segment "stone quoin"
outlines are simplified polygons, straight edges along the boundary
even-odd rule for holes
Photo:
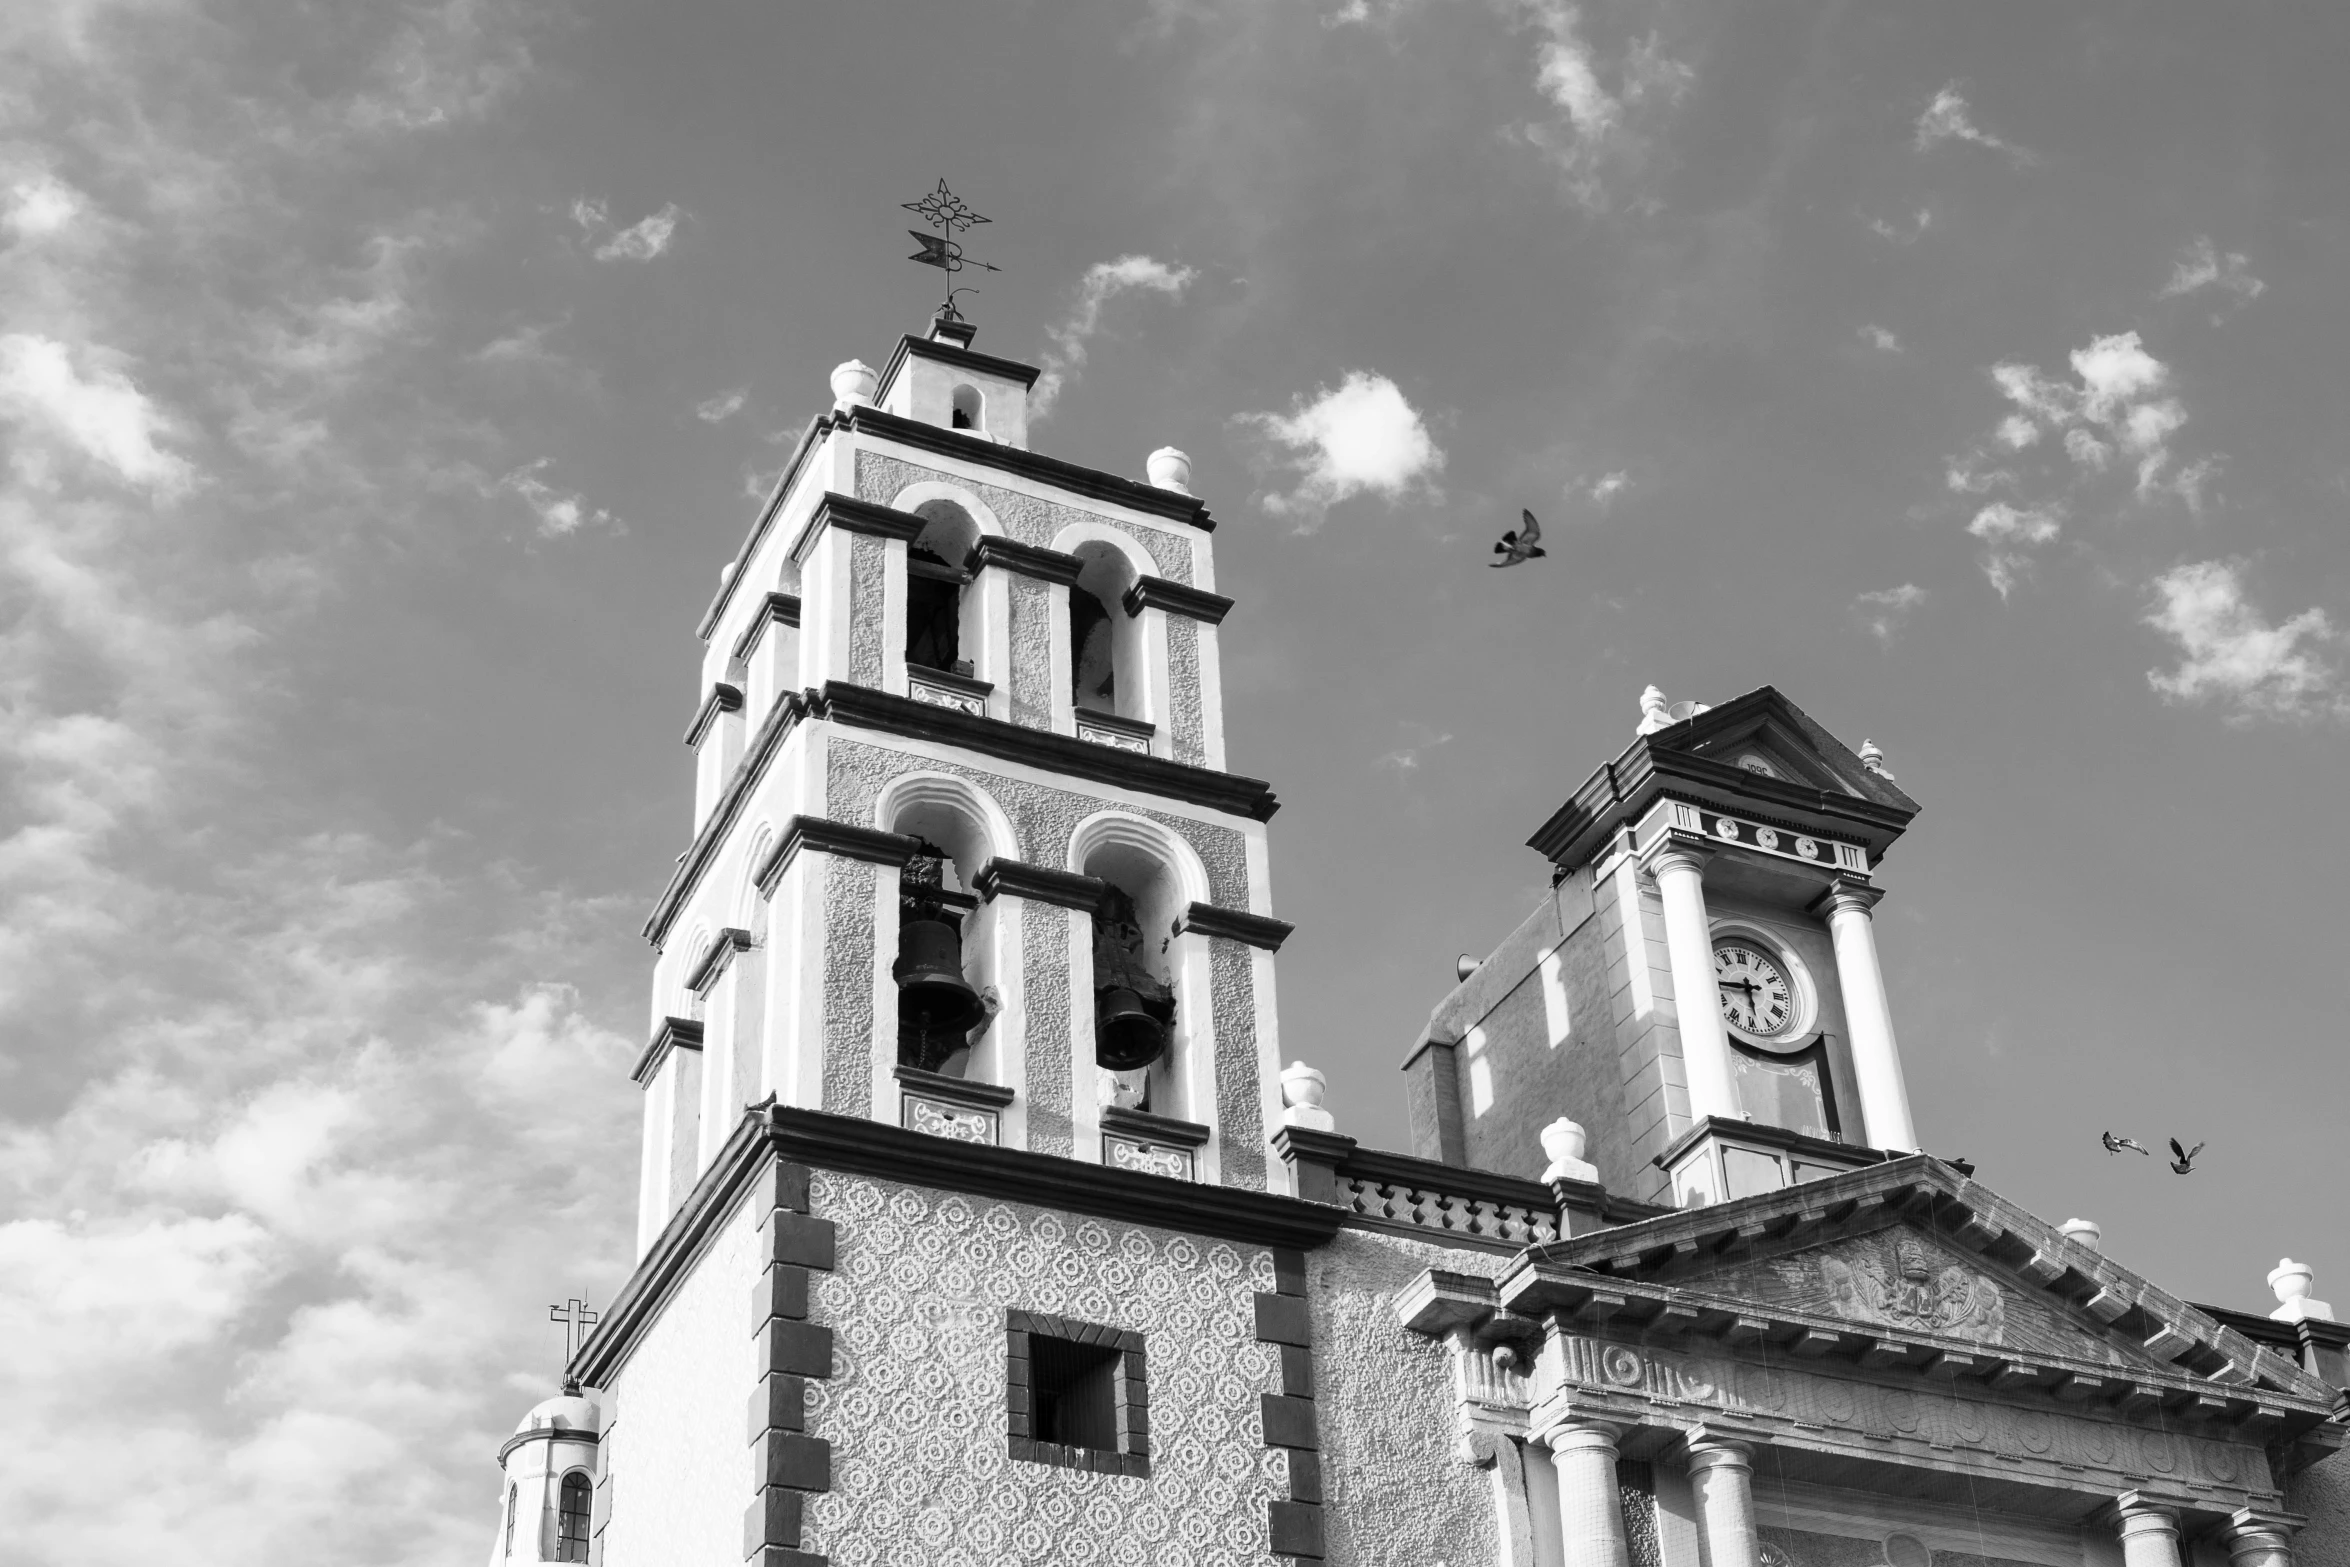
[[[2045,1222],[1919,1146],[1902,1061],[1937,1041],[1896,1035],[1876,917],[1883,863],[1918,811],[1869,741],[1856,753],[1770,686],[1712,705],[1642,692],[1636,721],[1532,836],[1551,885],[1491,954],[1464,959],[1415,1040],[1397,1029],[1412,1148],[1363,1149],[1323,1106],[1324,1074],[1280,1055],[1267,784],[1228,770],[1220,666],[1229,613],[1189,458],[1163,446],[1129,479],[1033,451],[1027,403],[1038,369],[975,350],[969,323],[947,318],[873,368],[846,360],[702,617],[697,686],[680,701],[695,783],[683,854],[653,907],[635,1271],[571,1359],[565,1391],[531,1410],[504,1447],[490,1563],[1172,1567],[2019,1567],[2350,1567],[2350,1488],[2340,1461],[2349,1339],[2299,1263],[2279,1264],[2274,1314],[2188,1304],[2113,1259],[2090,1221]]]

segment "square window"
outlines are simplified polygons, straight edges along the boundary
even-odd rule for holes
[[[1097,1472],[1148,1476],[1148,1419],[1143,1336],[1133,1331],[1016,1310],[1007,1313],[1007,1429],[1010,1457]]]

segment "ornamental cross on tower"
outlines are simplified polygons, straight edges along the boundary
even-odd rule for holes
[[[950,190],[942,177],[936,190],[917,202],[902,204],[903,209],[917,213],[940,231],[936,236],[908,230],[922,248],[908,259],[937,268],[951,275],[972,266],[994,272],[1002,269],[968,256],[952,236],[973,226],[992,221],[973,210]],[[974,290],[950,288],[940,309],[941,318],[952,321],[963,320],[954,304],[955,293]]]
[[[565,1348],[564,1362],[567,1367],[576,1356],[590,1329],[599,1319],[599,1314],[589,1309],[587,1302],[572,1296],[564,1305],[549,1305],[550,1320],[564,1324]]]

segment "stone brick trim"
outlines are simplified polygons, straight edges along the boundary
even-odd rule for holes
[[[761,1177],[750,1198],[760,1213],[758,1243],[764,1271],[752,1290],[751,1331],[757,1351],[758,1379],[749,1402],[747,1439],[753,1451],[757,1487],[744,1519],[743,1556],[763,1567],[825,1567],[827,1558],[799,1549],[807,1496],[831,1489],[831,1443],[805,1433],[805,1380],[831,1376],[834,1340],[830,1328],[808,1322],[809,1271],[834,1269],[836,1254],[836,1225],[808,1213],[809,1174],[805,1167],[778,1163]]]
[[[1151,1472],[1144,1334],[1053,1315],[1007,1309],[1006,1392],[1008,1454],[1014,1459],[1092,1472],[1147,1478]],[[1037,1438],[1032,1390],[1033,1340],[1040,1337],[1114,1349],[1121,1361],[1113,1383],[1116,1450],[1085,1448]]]
[[[1262,1394],[1261,1407],[1265,1446],[1285,1450],[1289,1496],[1268,1502],[1268,1548],[1273,1555],[1319,1561],[1326,1553],[1311,1343],[1311,1316],[1306,1293],[1306,1263],[1302,1252],[1289,1248],[1272,1248],[1276,1289],[1255,1295],[1256,1339],[1277,1348],[1281,1379],[1281,1392]]]

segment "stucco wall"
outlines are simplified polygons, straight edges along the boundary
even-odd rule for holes
[[[1013,540],[1038,547],[1048,547],[1071,524],[1091,521],[1134,537],[1156,564],[1158,576],[1189,586],[1194,580],[1191,543],[1179,535],[1112,515],[990,484],[869,451],[857,453],[857,498],[885,506],[911,485],[929,480],[968,490],[986,505]]]
[[[603,1538],[605,1567],[666,1567],[679,1562],[740,1562],[743,1510],[756,1482],[745,1430],[745,1403],[751,1386],[750,1291],[758,1276],[755,1216],[747,1202],[727,1218],[708,1250],[659,1314],[611,1390],[612,1420],[602,1454],[610,1477],[612,1514]]]
[[[1308,1256],[1317,1408],[1321,1444],[1329,1567],[1417,1567],[1444,1561],[1456,1567],[1480,1567],[1500,1561],[1497,1521],[1488,1475],[1457,1454],[1458,1407],[1447,1348],[1401,1327],[1394,1308],[1398,1296],[1428,1267],[1493,1276],[1510,1260],[1497,1253],[1451,1248],[1350,1229]]]
[[[811,1188],[811,1211],[838,1224],[837,1269],[816,1279],[810,1316],[835,1330],[834,1376],[808,1385],[808,1431],[832,1442],[832,1490],[811,1499],[802,1545],[844,1567],[921,1562],[944,1567],[1047,1560],[1077,1567],[1267,1567],[1266,1503],[1281,1492],[1282,1462],[1263,1448],[1258,1399],[1280,1382],[1275,1352],[1254,1340],[1254,1293],[1274,1287],[1270,1252],[1152,1229],[819,1171]],[[1149,1389],[1152,1473],[1148,1478],[1091,1474],[1012,1459],[1007,1455],[1005,1312],[1017,1307],[1143,1332]]]
[[[2310,1521],[2294,1542],[2296,1567],[2350,1567],[2350,1457],[2337,1453],[2294,1476],[2287,1491],[2287,1509],[2305,1515]]]

